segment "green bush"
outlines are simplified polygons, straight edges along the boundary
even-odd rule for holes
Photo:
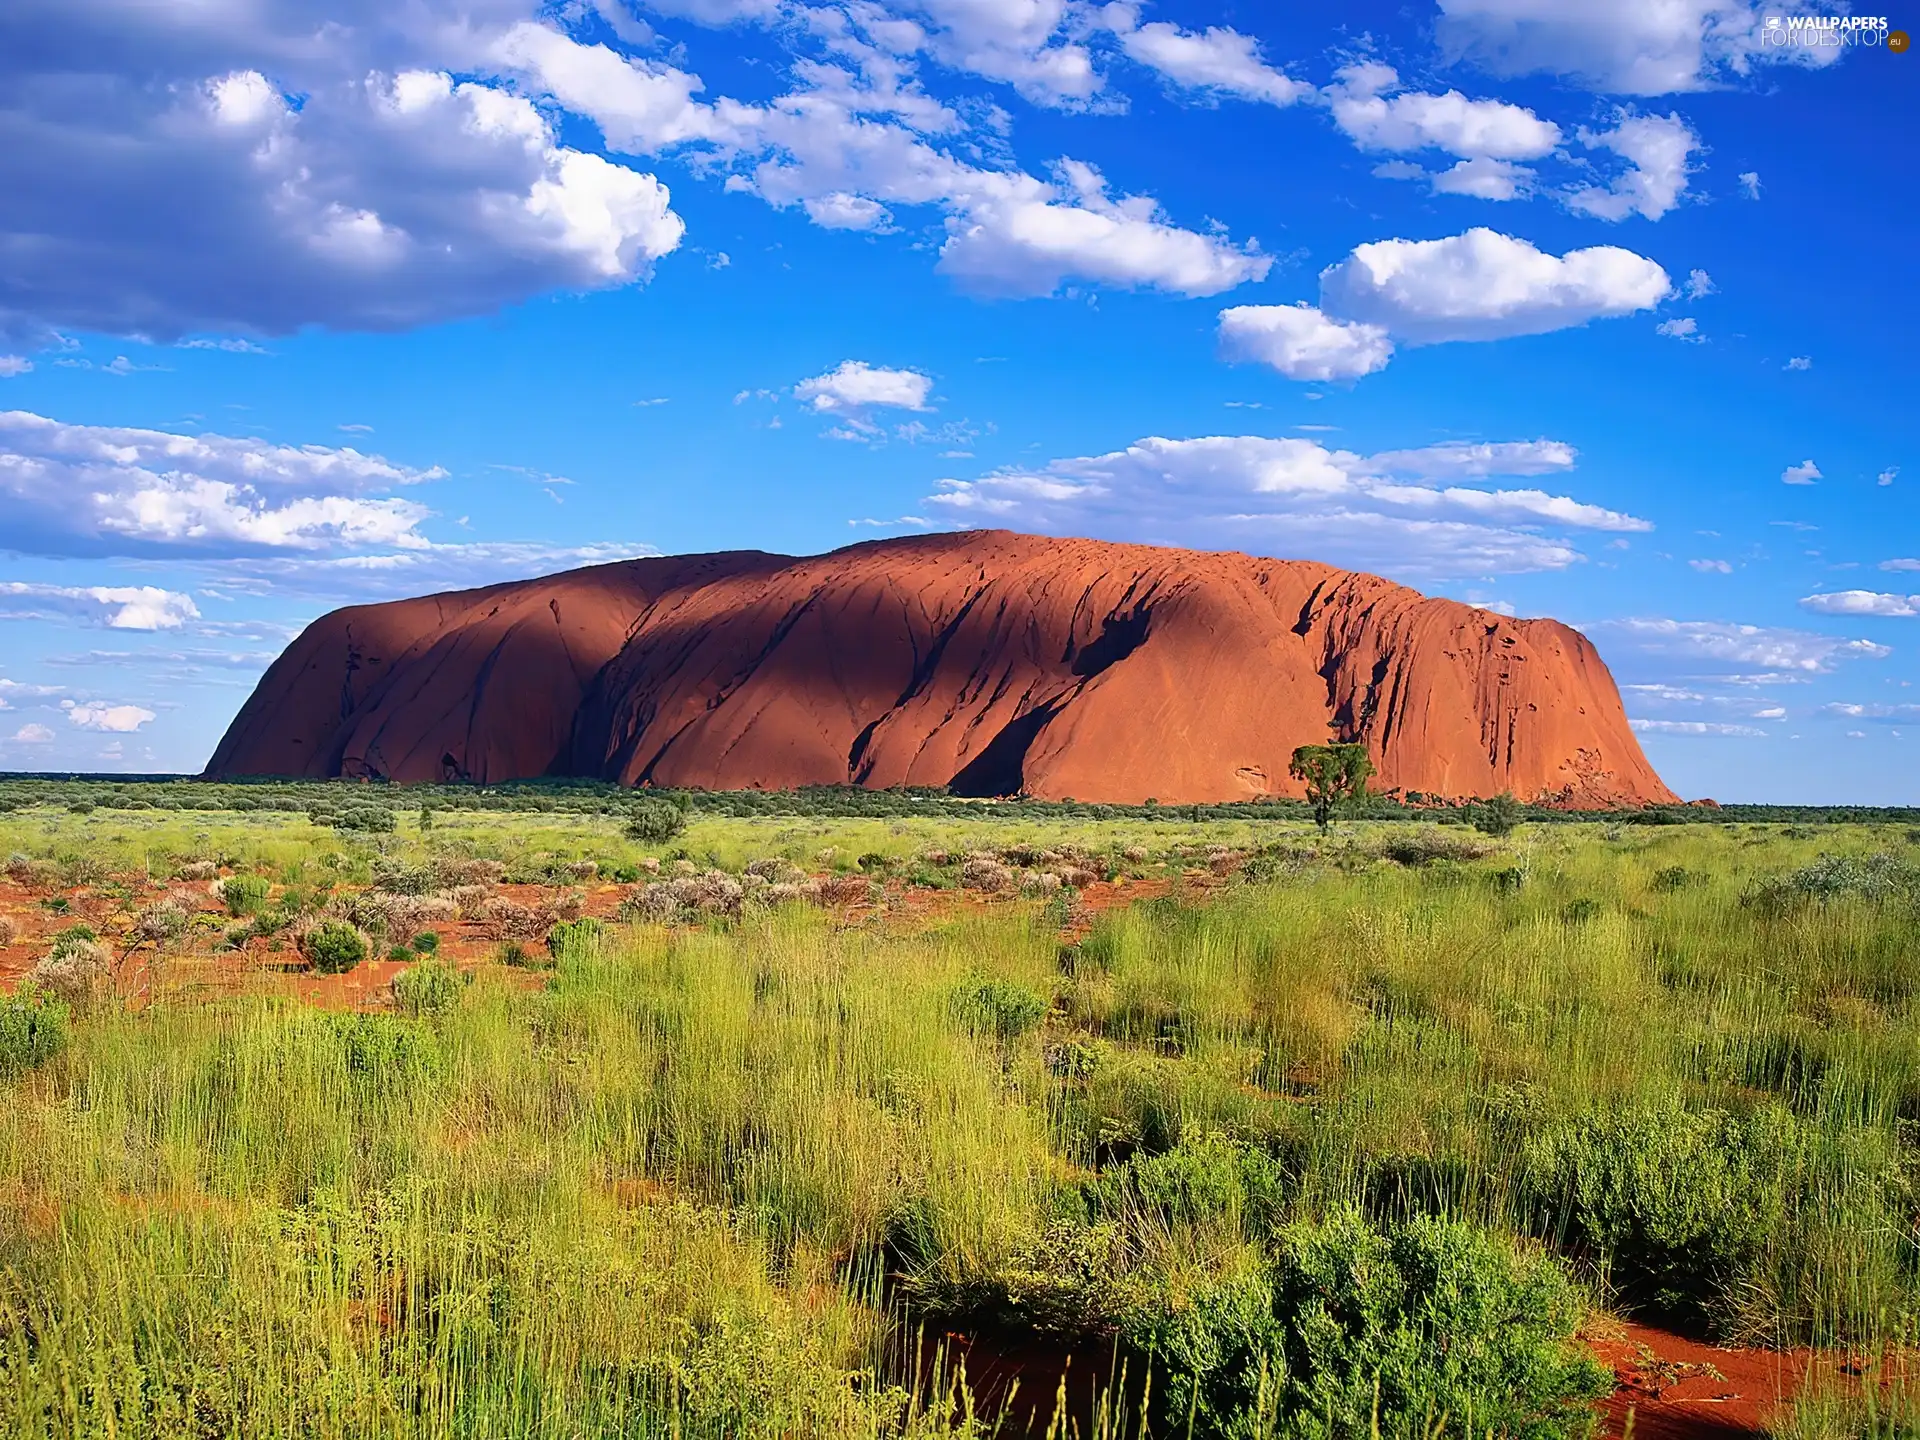
[[[244,919],[258,914],[264,909],[270,890],[270,884],[265,878],[251,875],[238,875],[227,878],[221,885],[221,896],[230,916]]]
[[[328,921],[311,930],[302,938],[301,947],[313,969],[325,975],[349,972],[367,958],[370,945],[365,935],[352,925],[336,921]]]
[[[1475,829],[1486,835],[1500,837],[1510,834],[1526,817],[1525,807],[1510,793],[1502,793],[1474,808],[1471,814],[1471,822]]]
[[[457,1006],[465,983],[465,978],[451,966],[437,961],[423,961],[399,973],[393,981],[394,1000],[400,1011],[417,1017],[440,1014]]]
[[[545,943],[548,953],[556,963],[572,954],[590,951],[602,937],[605,929],[597,919],[582,918],[575,921],[555,925],[548,932]]]
[[[1572,1345],[1585,1305],[1559,1264],[1541,1252],[1517,1251],[1501,1238],[1464,1222],[1421,1217],[1391,1229],[1377,1229],[1356,1211],[1346,1209],[1323,1221],[1301,1220],[1280,1228],[1264,1258],[1231,1268],[1212,1285],[1137,1310],[1125,1324],[1126,1337],[1161,1373],[1153,1393],[1162,1432],[1207,1437],[1285,1436],[1321,1440],[1376,1434],[1390,1439],[1457,1432],[1543,1439],[1588,1433],[1591,1402],[1611,1388],[1611,1375]]]
[[[1903,1219],[1912,1201],[1898,1155],[1865,1142],[1838,1149],[1819,1127],[1775,1103],[1744,1114],[1642,1104],[1589,1112],[1534,1130],[1520,1145],[1522,1185],[1532,1206],[1547,1218],[1551,1234],[1589,1258],[1627,1306],[1737,1340],[1765,1331],[1779,1339],[1779,1315],[1794,1316],[1792,1340],[1846,1334],[1874,1322],[1870,1314],[1812,1313],[1812,1298],[1833,1288],[1815,1278],[1835,1255],[1846,1254],[1851,1283],[1841,1305],[1870,1311],[1880,1275],[1911,1272],[1916,1256]]]
[[[686,818],[681,808],[665,800],[644,799],[635,803],[629,811],[624,833],[629,838],[646,845],[662,845],[675,838],[685,829]]]
[[[69,1010],[66,1004],[28,984],[10,996],[0,996],[0,1079],[10,1078],[42,1064],[65,1050],[69,1042]]]
[[[348,807],[333,815],[330,822],[335,829],[372,833],[393,833],[397,827],[393,811],[383,807],[368,805],[356,805]]]
[[[957,1006],[963,1023],[976,1033],[986,1034],[1008,1043],[1038,1026],[1050,1009],[1050,1002],[1027,987],[998,978],[986,978],[971,982],[958,993]]]
[[[1684,866],[1663,867],[1653,875],[1650,882],[1651,888],[1662,893],[1675,893],[1698,882],[1700,878]]]
[[[409,942],[409,947],[418,954],[425,956],[437,954],[441,941],[439,933],[431,931],[423,931],[413,936]]]

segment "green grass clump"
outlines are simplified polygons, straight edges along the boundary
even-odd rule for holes
[[[0,998],[0,1080],[10,1079],[59,1055],[69,1044],[69,1009],[63,1001],[30,986]]]
[[[1555,1261],[1463,1222],[1424,1216],[1382,1229],[1349,1208],[1322,1220],[1300,1219],[1279,1228],[1269,1246],[1172,1303],[1159,1297],[1128,1325],[1128,1339],[1162,1373],[1156,1399],[1161,1432],[1335,1440],[1346,1436],[1425,1437],[1438,1433],[1548,1437],[1587,1435],[1593,1421],[1587,1404],[1611,1388],[1611,1375],[1571,1344],[1585,1302]]]

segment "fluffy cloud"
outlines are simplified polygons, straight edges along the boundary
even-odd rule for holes
[[[0,614],[13,613],[7,600],[27,601],[29,615],[47,611],[74,616],[115,629],[146,631],[175,629],[201,616],[191,596],[151,586],[129,587],[71,587],[23,582],[0,582]]]
[[[12,378],[31,372],[34,368],[33,362],[23,356],[11,354],[0,355],[0,378]]]
[[[1737,178],[1745,198],[1752,200],[1759,200],[1762,188],[1762,183],[1758,172],[1740,172]]]
[[[1012,525],[1041,531],[1203,546],[1230,545],[1272,554],[1308,554],[1407,576],[1464,575],[1560,568],[1581,558],[1559,531],[1637,532],[1652,528],[1633,516],[1530,488],[1490,489],[1414,480],[1500,473],[1537,473],[1571,464],[1572,449],[1551,441],[1385,453],[1371,458],[1295,438],[1220,436],[1181,440],[1148,438],[1116,453],[1056,461],[1039,469],[1008,469],[974,480],[947,480],[927,504],[960,523]]]
[[[1687,563],[1691,568],[1700,573],[1728,575],[1732,573],[1733,567],[1729,561],[1718,559],[1690,559]]]
[[[1782,683],[1800,676],[1828,673],[1844,660],[1885,658],[1892,650],[1864,639],[1853,640],[1785,628],[1714,621],[1685,621],[1666,618],[1636,617],[1596,622],[1583,628],[1607,639],[1608,654],[1619,651],[1641,663],[1713,675],[1722,683]],[[1749,673],[1755,669],[1770,673],[1758,677]]]
[[[1689,157],[1702,146],[1699,137],[1678,113],[1665,116],[1641,116],[1626,107],[1616,112],[1614,129],[1596,133],[1582,128],[1578,137],[1585,146],[1609,150],[1627,160],[1629,168],[1605,187],[1584,186],[1567,194],[1566,202],[1572,209],[1615,223],[1633,214],[1655,221],[1673,209],[1688,186]],[[1711,281],[1703,291],[1694,292],[1690,275],[1688,295],[1711,293]]]
[[[563,145],[552,121],[527,99],[482,79],[451,79],[483,67],[477,41],[520,5],[498,0],[393,7],[352,0],[332,11],[323,30],[287,7],[151,6],[126,0],[28,1],[0,15],[0,82],[14,99],[0,114],[0,190],[13,198],[0,225],[10,281],[0,295],[0,333],[39,339],[53,326],[173,338],[193,330],[291,331],[308,324],[380,330],[482,312],[554,288],[591,288],[635,282],[680,242],[683,226],[656,178]]]
[[[801,382],[794,390],[795,396],[810,403],[814,411],[833,414],[859,413],[871,408],[890,407],[925,412],[933,382],[930,376],[914,371],[873,367],[862,361],[848,360],[830,372]]]
[[[1655,328],[1660,335],[1692,343],[1704,343],[1706,337],[1698,333],[1697,321],[1691,317],[1677,317],[1659,323]]]
[[[1329,381],[1355,379],[1386,367],[1395,349],[1383,326],[1336,321],[1305,301],[1290,305],[1231,307],[1220,314],[1220,335],[1223,352],[1230,360],[1261,362],[1296,380]]]
[[[156,718],[155,712],[134,704],[113,705],[100,702],[75,702],[70,700],[61,702],[69,723],[80,729],[114,733],[132,733]]]
[[[1559,0],[1440,0],[1439,39],[1453,58],[1471,58],[1498,75],[1549,73],[1571,77],[1597,90],[1620,94],[1655,95],[1706,88],[1726,73],[1745,74],[1756,61],[1821,66],[1838,58],[1838,49],[1765,46],[1761,40],[1765,7],[1755,0]]]
[[[283,446],[256,439],[62,423],[28,412],[0,412],[0,521],[10,549],[56,555],[249,552],[367,546],[424,546],[415,527],[428,513],[422,505],[378,493],[443,477],[444,471],[405,468],[349,448]]]
[[[1347,259],[1320,272],[1320,305],[1242,306],[1222,312],[1222,341],[1231,358],[1261,360],[1297,380],[1351,379],[1384,368],[1396,344],[1417,345],[1539,334],[1654,307],[1672,291],[1671,281],[1659,264],[1619,247],[1591,247],[1556,257],[1491,229],[1477,228],[1446,239],[1427,241],[1387,240],[1358,246]]]
[[[1335,123],[1362,150],[1402,154],[1433,148],[1466,160],[1522,161],[1551,155],[1562,139],[1559,127],[1522,107],[1495,100],[1471,100],[1456,90],[1443,93],[1401,92],[1397,71],[1376,61],[1342,67],[1328,95]]]
[[[55,738],[55,732],[44,724],[29,723],[20,727],[10,738],[15,743],[38,745],[52,742]]]
[[[956,158],[934,142],[956,124],[951,113],[899,88],[894,77],[875,85],[870,61],[861,73],[822,63],[804,68],[806,86],[763,105],[694,99],[702,82],[681,71],[625,58],[606,46],[583,44],[544,25],[517,25],[496,47],[496,57],[562,105],[594,121],[610,149],[644,156],[682,147],[708,167],[726,170],[729,190],[757,195],[777,207],[798,207],[827,228],[873,229],[891,224],[892,206],[933,206],[944,212],[947,236],[938,267],[968,289],[995,295],[1038,297],[1076,280],[1126,287],[1151,287],[1191,296],[1216,294],[1267,274],[1273,261],[1256,248],[1173,224],[1149,196],[1111,196],[1104,176],[1092,165],[1063,158],[1046,181],[1018,169],[985,167]],[[948,14],[958,24],[961,6]]]
[[[1789,485],[1812,485],[1824,477],[1815,462],[1809,459],[1787,467],[1781,475],[1782,482]]]
[[[1321,307],[1346,319],[1382,325],[1397,338],[1416,345],[1458,340],[1485,340],[1544,333],[1654,307],[1672,291],[1667,273],[1654,262],[1622,247],[1591,247],[1555,257],[1521,240],[1481,227],[1446,239],[1426,241],[1389,240],[1360,245],[1349,258],[1321,273]]]
[[[1126,56],[1182,88],[1286,107],[1313,93],[1313,87],[1289,77],[1265,63],[1256,40],[1228,27],[1213,26],[1202,32],[1189,32],[1167,22],[1139,23],[1138,6],[1116,3],[1105,6],[1102,19],[1113,29]]]
[[[1920,595],[1906,595],[1858,590],[1817,593],[1804,597],[1799,602],[1802,607],[1819,614],[1905,618],[1920,616]]]
[[[1707,272],[1697,268],[1690,271],[1687,279],[1682,288],[1682,294],[1688,299],[1699,299],[1717,293],[1717,287]]]

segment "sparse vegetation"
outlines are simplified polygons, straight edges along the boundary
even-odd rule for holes
[[[634,796],[507,788],[497,810],[436,789],[432,826],[375,832],[308,821],[316,791],[342,816],[370,787],[143,787],[79,817],[52,781],[0,817],[0,910],[14,927],[0,1037],[0,1434],[280,1436],[967,1436],[1022,1433],[917,1336],[989,1330],[1012,1357],[1065,1351],[1107,1391],[1099,1437],[1582,1436],[1600,1376],[1574,1334],[1595,1306],[1737,1342],[1884,1351],[1920,1311],[1911,1098],[1920,1092],[1920,906],[1900,831],[1831,824],[1535,825],[1513,836],[1371,818],[1318,838],[1302,806],[1225,807],[1227,816],[953,805],[927,794],[833,819],[781,798],[691,797],[667,850],[627,834]],[[1806,1396],[1782,1434],[1903,1434],[1893,1391]],[[17,974],[56,959],[91,976],[66,1000]],[[276,802],[207,814],[201,794]]]

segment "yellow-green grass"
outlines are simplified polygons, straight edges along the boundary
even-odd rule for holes
[[[699,929],[617,928],[598,944],[565,947],[549,988],[534,994],[483,972],[452,1010],[431,1018],[329,1015],[259,994],[81,1016],[69,1051],[6,1085],[0,1112],[0,1435],[355,1435],[928,1434],[969,1427],[964,1397],[915,1390],[913,1327],[992,1325],[1100,1343],[1255,1263],[1270,1224],[1359,1204],[1379,1218],[1446,1213],[1558,1253],[1594,1294],[1751,1342],[1872,1344],[1903,1335],[1920,1301],[1912,1234],[1920,1089],[1920,927],[1906,895],[1750,905],[1750,886],[1831,853],[1907,852],[1899,832],[1842,827],[1789,835],[1756,827],[1528,827],[1479,860],[1406,867],[1375,856],[1404,826],[1344,826],[1321,848],[1300,826],[699,820],[674,844],[721,861],[1072,843],[1092,850],[1286,842],[1279,878],[1110,912],[1074,945],[1037,902],[956,907],[931,924],[845,923],[800,905]],[[218,853],[287,878],[390,850],[640,859],[611,820],[460,814],[371,843],[280,816],[72,815],[34,810],[0,818],[0,848],[166,870],[180,857]],[[1191,1183],[1177,1206],[1154,1200],[1149,1156],[1201,1177],[1221,1154],[1264,1156],[1280,1205]],[[1024,993],[1044,1003],[1040,1024],[997,1023]]]

